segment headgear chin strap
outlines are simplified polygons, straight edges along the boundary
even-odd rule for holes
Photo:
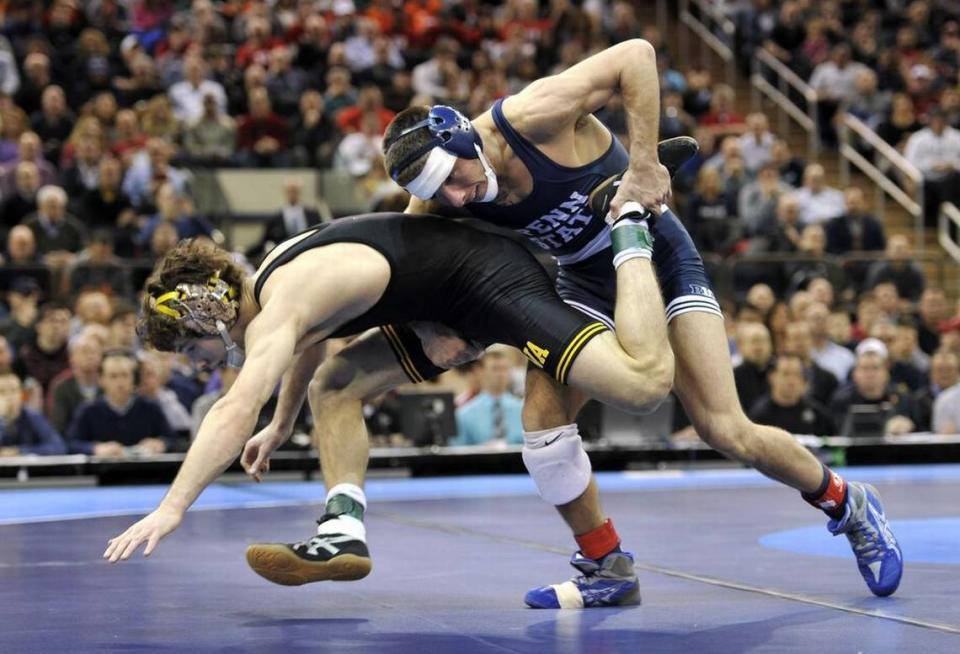
[[[209,336],[220,336],[226,348],[226,364],[231,367],[241,367],[244,357],[243,352],[230,336],[227,325],[234,323],[238,316],[239,308],[238,293],[236,289],[220,278],[220,271],[212,275],[206,284],[178,284],[176,289],[154,298],[153,307],[157,312],[166,315],[183,324],[186,331],[191,332],[200,337]]]
[[[406,128],[397,136],[384,144],[384,152],[409,134],[426,127],[432,138],[395,164],[390,171],[391,178],[396,182],[404,169],[425,154],[430,153],[423,171],[404,187],[418,199],[428,200],[434,197],[452,170],[457,158],[479,159],[483,168],[487,182],[487,190],[480,202],[489,202],[497,198],[498,186],[496,175],[482,151],[483,143],[478,133],[466,116],[449,106],[437,105],[431,108],[426,118]]]

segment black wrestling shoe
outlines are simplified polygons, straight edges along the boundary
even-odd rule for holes
[[[660,163],[667,168],[672,178],[677,170],[699,151],[699,146],[696,140],[687,136],[681,136],[661,141],[658,145],[658,156]],[[621,173],[611,177],[600,184],[593,190],[589,198],[589,205],[594,216],[606,217],[609,211],[609,206],[619,187],[619,183],[624,173]]]
[[[679,136],[662,141],[658,143],[658,156],[660,163],[667,168],[671,177],[672,178],[681,167],[699,151],[699,147],[698,143],[694,138],[687,136]]]
[[[336,532],[337,516],[325,516],[317,523],[331,533],[321,533],[305,541],[293,544],[271,543],[250,545],[246,552],[247,561],[252,570],[269,581],[282,585],[292,586],[321,581],[351,581],[365,578],[373,568],[366,543],[357,536]]]

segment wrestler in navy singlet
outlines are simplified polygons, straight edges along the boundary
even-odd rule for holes
[[[465,206],[475,217],[501,227],[517,231],[555,256],[558,264],[557,290],[565,302],[612,327],[616,292],[616,274],[612,262],[609,228],[603,215],[597,215],[590,196],[623,175],[629,165],[629,156],[623,145],[614,136],[608,150],[593,163],[574,168],[563,166],[551,160],[511,126],[502,110],[503,100],[498,100],[491,109],[494,123],[514,152],[528,169],[534,182],[531,194],[514,205],[498,205],[491,203],[470,203]],[[686,230],[670,210],[663,212],[653,224],[654,248],[653,259],[664,299],[668,321],[680,314],[692,311],[702,311],[721,315],[701,258]]]
[[[484,345],[501,343],[520,348],[532,362],[563,382],[584,344],[607,327],[562,302],[541,265],[521,244],[497,235],[481,231],[448,219],[397,213],[383,213],[342,218],[290,238],[297,241],[276,256],[257,273],[253,294],[258,304],[263,286],[274,271],[308,250],[336,243],[360,243],[376,250],[390,263],[390,280],[380,299],[365,313],[340,326],[331,337],[355,335],[379,326],[392,346],[402,366],[413,381],[422,381],[443,372],[424,355],[419,338],[405,324],[414,321],[439,322]]]

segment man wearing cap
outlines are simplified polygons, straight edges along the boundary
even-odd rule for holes
[[[876,338],[867,338],[858,345],[856,351],[856,362],[852,374],[853,384],[842,388],[835,393],[829,408],[839,425],[843,425],[854,405],[878,405],[891,413],[885,425],[885,433],[894,435],[908,433],[915,430],[917,420],[916,409],[910,395],[896,393],[890,386],[889,353],[883,342]]]
[[[805,500],[829,514],[831,533],[848,535],[866,583],[878,596],[893,593],[899,581],[902,566],[898,547],[885,524],[878,530],[868,524],[866,506],[880,507],[875,491],[861,484],[848,483],[820,463],[786,431],[751,423],[743,412],[736,391],[723,319],[699,254],[678,218],[663,204],[670,196],[669,173],[658,159],[659,85],[655,52],[648,42],[636,39],[617,44],[552,77],[537,80],[515,96],[505,98],[472,121],[449,107],[412,107],[400,113],[384,135],[385,164],[392,178],[411,192],[410,213],[431,213],[440,204],[466,209],[473,216],[518,232],[554,256],[559,266],[557,289],[568,305],[611,325],[616,284],[611,274],[614,240],[607,223],[629,207],[644,211],[654,241],[653,258],[664,299],[676,369],[674,388],[701,438],[717,450],[799,490]],[[609,571],[610,562],[623,558],[619,535],[601,509],[596,484],[590,479],[571,503],[554,503],[574,533],[579,549],[572,560],[586,586]],[[577,430],[574,419],[588,397],[561,388],[530,359],[523,416],[527,448]],[[630,129],[626,148],[592,114],[620,92]],[[553,585],[531,590],[524,599],[532,608],[577,606],[586,598],[558,592]],[[353,478],[362,478],[366,444],[358,440],[347,458],[362,469],[349,471]],[[858,545],[865,529],[881,544],[875,551]],[[615,583],[637,584],[633,572]],[[584,606],[600,606],[610,602],[585,600]],[[341,434],[323,433],[320,438],[337,439]],[[340,437],[337,448],[348,449]]]

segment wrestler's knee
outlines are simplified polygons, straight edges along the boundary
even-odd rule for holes
[[[698,422],[695,426],[697,433],[704,442],[712,448],[721,452],[729,457],[742,462],[749,463],[757,459],[758,455],[757,449],[759,444],[754,432],[754,425],[738,406],[737,407],[728,411],[711,412],[708,418]]]
[[[359,397],[353,397],[352,384],[356,376],[355,368],[343,357],[335,356],[325,362],[317,368],[308,386],[308,399],[311,409],[315,410],[322,406],[341,400],[352,400],[363,399]]]

